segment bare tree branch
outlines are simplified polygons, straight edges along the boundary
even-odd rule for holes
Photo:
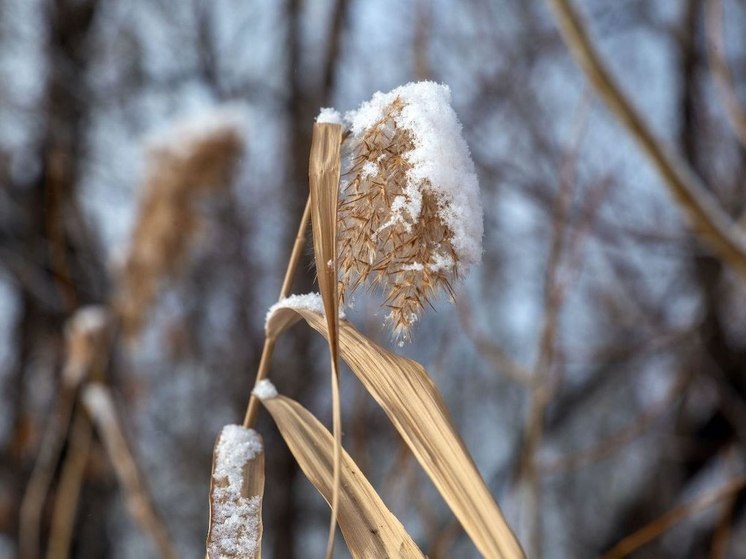
[[[605,554],[602,559],[618,559],[626,556],[655,538],[659,536],[679,522],[696,513],[738,493],[746,487],[746,476],[734,478],[717,490],[708,492],[693,501],[677,506],[621,541]]]
[[[724,42],[723,13],[722,0],[706,0],[706,24],[708,44],[708,59],[712,72],[715,77],[719,93],[731,125],[742,145],[746,148],[746,110],[740,102],[734,85],[732,75],[726,59]]]
[[[548,0],[567,44],[599,95],[641,147],[661,175],[674,198],[685,213],[693,227],[719,257],[732,266],[746,279],[746,242],[730,218],[683,158],[665,146],[657,139],[629,100],[623,93],[597,53],[580,18],[568,0]]]

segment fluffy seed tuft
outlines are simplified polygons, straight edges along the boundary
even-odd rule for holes
[[[387,94],[377,93],[357,110],[346,114],[352,135],[345,144],[347,158],[338,205],[338,263],[340,302],[344,304],[363,283],[384,292],[388,323],[396,340],[409,340],[412,327],[434,296],[444,291],[453,297],[453,283],[471,266],[481,260],[482,211],[478,196],[478,185],[468,148],[461,135],[461,127],[450,105],[450,92],[447,87],[429,82],[419,82],[400,87]]]

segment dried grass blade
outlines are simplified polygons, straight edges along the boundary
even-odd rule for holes
[[[419,363],[397,355],[377,345],[359,332],[347,321],[339,321],[339,342],[340,354],[373,397],[382,407],[433,482],[480,552],[487,558],[511,559],[525,557],[521,547],[491,495],[451,421],[443,399],[425,370]],[[275,335],[279,335],[278,327],[289,323],[286,313],[297,313],[324,336],[328,336],[324,318],[312,311],[290,308],[277,310],[266,326]]]
[[[353,558],[368,559],[394,558],[425,559],[423,554],[398,520],[388,509],[374,489],[347,453],[343,451],[342,460],[338,523]],[[295,401],[285,397],[279,396],[262,401],[271,415],[305,475],[330,504],[333,491],[333,438],[324,426],[308,411]]]
[[[254,430],[230,424],[224,428],[217,440],[213,454],[213,461],[210,491],[210,517],[207,540],[207,559],[216,559],[233,558],[240,559],[261,559],[262,517],[262,507],[265,479],[265,458],[261,436]]]
[[[82,393],[82,400],[103,443],[120,484],[125,493],[128,510],[143,532],[149,535],[160,556],[166,559],[174,559],[178,557],[170,540],[165,524],[154,508],[143,477],[139,469],[126,438],[109,388],[99,382],[93,382],[86,385]]]
[[[309,178],[314,252],[319,288],[325,311],[331,362],[331,377],[333,412],[333,428],[335,441],[334,454],[334,489],[331,504],[332,510],[326,554],[327,559],[331,559],[333,552],[334,534],[337,520],[341,451],[341,409],[339,390],[338,351],[338,299],[336,266],[337,220],[337,205],[340,177],[340,155],[342,136],[342,129],[340,125],[332,124],[314,124],[309,164]]]
[[[330,124],[314,124],[313,135],[309,164],[309,178],[314,251],[320,291],[330,327],[337,322],[337,314],[334,308],[337,304],[337,280],[335,271],[337,216],[337,202],[340,177],[340,155],[342,136],[342,129],[340,125]]]
[[[73,533],[76,522],[81,490],[84,480],[86,467],[88,463],[93,433],[92,425],[89,418],[83,410],[78,407],[70,429],[65,459],[57,486],[51,523],[46,559],[69,559],[72,546]]]

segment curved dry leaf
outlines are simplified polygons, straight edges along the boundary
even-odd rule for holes
[[[480,552],[487,558],[512,559],[525,557],[521,547],[496,504],[452,423],[442,397],[425,370],[419,363],[395,354],[379,346],[360,333],[348,321],[339,321],[339,353],[365,387],[384,410],[433,482]],[[283,327],[291,323],[287,313],[299,314],[315,329],[327,337],[325,318],[310,310],[281,308],[270,316],[266,326],[268,335],[279,336]]]
[[[335,442],[334,457],[334,489],[331,504],[332,511],[326,555],[327,559],[333,556],[334,534],[337,521],[341,448],[341,409],[339,387],[338,352],[337,334],[338,330],[338,299],[336,279],[337,202],[340,177],[340,152],[342,137],[341,125],[318,123],[314,125],[309,165],[309,180],[314,252],[319,288],[327,320],[328,341],[331,360],[331,379],[333,410],[333,426]]]
[[[309,177],[314,253],[318,283],[330,329],[334,331],[338,313],[336,265],[337,202],[340,178],[340,153],[342,137],[342,127],[336,124],[314,124],[313,137],[309,162]],[[333,335],[330,343],[333,345]]]
[[[398,558],[405,559],[425,559],[422,553],[396,517],[390,512],[374,489],[348,454],[343,451],[341,465],[341,482],[339,496],[338,523],[353,557],[364,559]],[[311,413],[296,402],[282,395],[261,401],[273,418],[289,448],[306,476],[329,503],[331,503],[333,488],[333,458],[334,440],[330,433]]]

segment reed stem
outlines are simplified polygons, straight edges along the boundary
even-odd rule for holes
[[[309,194],[306,203],[293,246],[278,300],[285,299],[289,294],[305,241],[307,227],[310,220],[311,200]],[[265,338],[255,382],[255,386],[267,377],[275,344],[275,336],[265,336]],[[244,428],[251,428],[255,422],[259,408],[259,400],[252,391],[243,422]]]

